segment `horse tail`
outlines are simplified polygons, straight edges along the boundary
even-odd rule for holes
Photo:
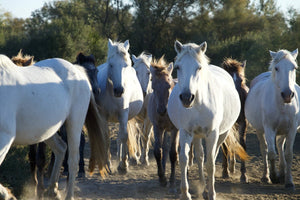
[[[231,156],[235,154],[239,156],[239,157],[242,161],[246,161],[250,159],[250,157],[245,150],[241,145],[239,142],[239,137],[237,129],[237,124],[235,124],[229,131],[229,133],[227,137],[224,142],[224,144],[228,150],[228,154]]]
[[[135,118],[131,118],[133,119],[128,120],[127,126],[128,138],[127,144],[128,146],[129,156],[131,157],[135,157],[135,155],[138,150],[138,144],[137,137],[136,137],[139,131],[139,129],[137,125],[137,120]]]
[[[92,174],[96,165],[98,165],[99,170],[102,177],[106,175],[109,169],[108,168],[108,158],[109,138],[109,134],[107,122],[100,114],[94,96],[94,95],[91,91],[91,97],[85,122],[89,138],[91,151],[89,164],[89,168],[90,174]]]

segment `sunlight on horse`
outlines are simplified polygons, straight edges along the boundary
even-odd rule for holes
[[[181,179],[181,199],[191,199],[187,177],[188,157],[192,141],[195,147],[195,155],[199,170],[200,184],[204,187],[205,181],[203,168],[204,158],[204,153],[202,143],[202,137],[206,142],[206,167],[208,178],[207,191],[202,192],[205,198],[216,199],[215,184],[215,160],[220,146],[228,135],[234,138],[231,129],[238,117],[240,112],[240,101],[232,77],[223,69],[213,65],[209,65],[209,61],[205,54],[207,46],[206,41],[199,45],[192,43],[182,45],[179,41],[175,41],[175,49],[177,53],[177,57],[175,63],[175,69],[177,70],[178,82],[171,94],[169,99],[167,111],[171,120],[180,132],[180,157]],[[238,148],[236,151],[240,157],[245,159],[247,155],[241,146],[228,146],[232,149]]]
[[[296,82],[296,70],[298,67],[296,61],[298,53],[298,48],[292,52],[285,50],[281,50],[277,52],[270,52],[272,59],[268,72],[263,73],[259,75],[252,81],[251,86],[245,105],[245,113],[248,120],[257,131],[257,136],[260,142],[260,149],[262,156],[264,165],[262,182],[270,182],[270,178],[273,183],[284,182],[286,188],[294,190],[294,185],[291,171],[293,155],[293,146],[299,123],[299,95],[300,89]],[[279,156],[279,175],[275,165],[276,155],[275,144],[277,148]]]
[[[137,148],[135,128],[136,126],[136,122],[133,118],[139,113],[143,105],[143,94],[141,86],[137,78],[136,73],[132,65],[128,51],[129,49],[129,42],[127,39],[124,43],[114,42],[109,39],[108,42],[108,49],[107,62],[99,66],[98,67],[98,83],[101,89],[101,93],[96,97],[97,103],[100,107],[100,111],[107,121],[114,122],[119,122],[119,131],[117,140],[118,146],[118,155],[120,160],[118,168],[120,173],[126,173],[128,166],[128,153],[134,157]]]
[[[52,149],[55,154],[55,161],[53,171],[50,178],[49,194],[53,194],[53,198],[60,198],[58,191],[58,184],[59,172],[65,153],[65,148],[63,140],[55,134],[62,124],[66,122],[69,146],[69,180],[67,186],[67,190],[66,199],[74,199],[74,193],[75,174],[77,170],[79,142],[81,130],[85,121],[87,127],[90,139],[94,141],[91,145],[91,150],[95,156],[96,161],[101,169],[105,167],[107,159],[106,157],[105,130],[103,128],[101,116],[99,115],[97,107],[87,75],[80,66],[76,66],[62,59],[49,59],[41,61],[32,66],[23,68],[15,65],[9,58],[4,55],[0,55],[0,60],[1,82],[0,93],[5,95],[6,98],[1,100],[0,135],[0,163],[2,163],[12,144],[28,145],[44,141]],[[0,185],[0,191],[3,191],[4,187]]]

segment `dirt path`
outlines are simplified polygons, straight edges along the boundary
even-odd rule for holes
[[[121,175],[115,173],[102,180],[97,173],[84,179],[77,179],[76,184],[75,195],[77,199],[83,200],[106,199],[146,199],[150,200],[159,199],[179,199],[180,189],[180,169],[177,165],[176,174],[177,194],[169,194],[167,187],[160,187],[158,181],[156,165],[153,155],[153,151],[150,151],[150,166],[145,167],[141,166],[129,166],[129,172],[125,175]],[[238,200],[247,199],[300,199],[300,135],[298,133],[294,147],[293,172],[292,170],[296,190],[293,192],[286,191],[283,184],[265,184],[261,183],[260,179],[262,175],[262,162],[259,150],[258,141],[255,134],[247,134],[247,142],[248,152],[252,159],[246,164],[249,184],[241,184],[239,181],[240,174],[239,169],[241,164],[237,162],[235,174],[229,179],[225,180],[221,178],[221,158],[219,155],[216,164],[216,185],[217,199],[234,199]],[[199,194],[200,188],[198,180],[197,166],[194,164],[189,173],[190,191],[193,199],[202,199],[202,195]],[[170,173],[170,166],[168,161],[166,166],[168,177]],[[114,155],[113,159],[114,169],[116,169],[116,159]],[[63,188],[65,184],[65,177],[59,187]],[[86,158],[86,164],[89,162]]]

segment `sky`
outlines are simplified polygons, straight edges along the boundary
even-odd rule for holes
[[[35,11],[36,9],[40,9],[44,4],[45,3],[51,2],[54,0],[0,0],[0,11],[7,11],[11,13],[12,13],[13,17],[22,18],[27,18],[31,16],[31,12]],[[277,0],[277,5],[285,14],[290,6],[294,8],[300,12],[300,0]],[[259,1],[257,0],[251,0],[257,2]]]

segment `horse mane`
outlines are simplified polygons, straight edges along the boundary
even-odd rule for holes
[[[114,47],[113,48],[109,48],[108,51],[107,60],[109,60],[113,55],[117,54],[121,56],[127,61],[131,61],[130,58],[130,56],[128,52],[125,48],[123,44],[124,43],[117,42],[113,42]]]
[[[148,69],[149,68],[150,68],[151,61],[149,64],[147,57],[147,54],[144,52],[143,52],[137,57],[138,59],[139,60],[135,63],[133,64],[138,66],[140,63],[145,63]]]
[[[76,57],[76,61],[73,63],[76,64],[86,63],[84,62],[89,63],[93,63],[91,64],[96,65],[95,62],[95,57],[93,55],[85,56],[81,51]]]
[[[222,68],[231,74],[232,73],[236,73],[240,76],[242,80],[242,84],[246,84],[245,72],[245,68],[244,68],[242,63],[234,59],[230,58],[225,58],[222,64],[221,65]]]
[[[165,60],[164,58],[164,54],[159,60],[155,59],[153,59],[152,63],[151,61],[151,66],[155,69],[155,73],[156,77],[158,75],[168,75],[169,73],[167,69],[168,65]]]
[[[283,50],[279,50],[276,54],[276,57],[271,60],[269,68],[269,71],[272,71],[276,64],[281,61],[281,60],[285,58],[296,61],[288,50],[282,49]]]
[[[35,57],[27,55],[23,55],[22,49],[21,48],[19,52],[18,52],[17,56],[12,57],[11,61],[12,60],[17,66],[29,66],[34,64],[35,63],[33,59]]]
[[[200,46],[194,43],[186,43],[188,44],[184,44],[182,49],[180,53],[177,55],[176,60],[177,61],[181,59],[184,55],[188,54],[195,58],[197,60],[202,64],[209,64],[210,60],[204,53],[198,53],[196,52],[198,51],[194,50]]]

